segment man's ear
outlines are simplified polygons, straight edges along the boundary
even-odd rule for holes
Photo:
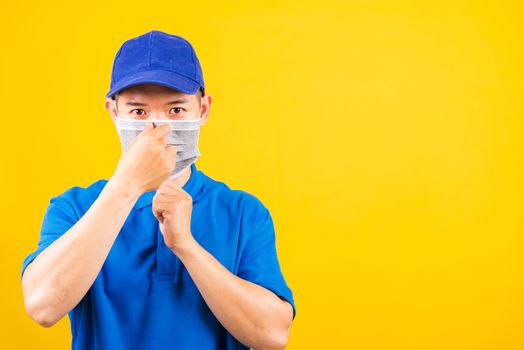
[[[114,123],[117,116],[117,112],[115,107],[116,101],[111,98],[106,98],[104,105],[104,106],[108,111],[113,121]]]
[[[201,125],[204,125],[207,121],[209,117],[210,110],[212,101],[212,96],[207,94],[202,97],[201,108]]]

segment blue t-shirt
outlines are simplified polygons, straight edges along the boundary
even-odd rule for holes
[[[207,349],[249,349],[234,338],[218,321],[207,305],[185,267],[174,253],[165,245],[158,221],[153,215],[151,206],[156,190],[141,195],[128,216],[111,249],[98,276],[84,297],[68,314],[70,320],[72,336],[72,349],[80,350],[95,349]],[[196,241],[234,275],[264,287],[285,299],[293,306],[293,319],[296,313],[293,295],[283,276],[277,256],[274,227],[270,212],[255,196],[240,190],[232,190],[225,184],[207,176],[193,164],[190,178],[182,188],[193,197],[191,231]],[[23,260],[22,272],[47,247],[78,221],[95,201],[108,181],[102,178],[86,188],[76,186],[51,199],[44,217],[37,249]]]

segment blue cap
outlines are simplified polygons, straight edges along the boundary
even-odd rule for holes
[[[128,40],[121,46],[116,55],[113,64],[110,89],[105,97],[109,97],[122,90],[133,85],[149,83],[158,84],[172,88],[187,94],[195,94],[200,88],[204,93],[204,81],[200,63],[192,46],[187,40],[179,36],[169,34],[159,31],[153,30],[140,36]]]

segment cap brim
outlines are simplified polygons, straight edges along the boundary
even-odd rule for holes
[[[110,89],[106,96],[108,98],[120,91],[131,86],[141,84],[157,84],[177,90],[187,94],[194,94],[199,90],[200,86],[198,82],[179,74],[170,71],[162,70],[150,70],[148,71],[138,72],[121,80]]]

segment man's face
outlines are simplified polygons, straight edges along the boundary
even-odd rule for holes
[[[110,111],[113,118],[117,117],[122,118],[146,120],[154,119],[177,120],[186,120],[202,118],[206,120],[209,108],[210,99],[207,95],[202,98],[200,92],[194,95],[189,95],[167,87],[155,84],[142,84],[130,87],[121,92],[115,100],[109,99],[106,102],[106,107]]]

